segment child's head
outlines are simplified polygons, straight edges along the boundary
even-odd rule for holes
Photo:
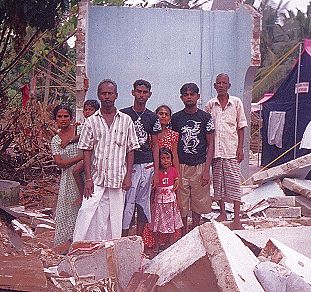
[[[87,118],[96,112],[100,107],[100,105],[98,101],[96,100],[86,100],[84,103],[83,110],[83,114],[85,118]]]
[[[165,105],[161,105],[156,109],[156,113],[158,116],[162,127],[167,127],[171,120],[172,112],[169,106]]]
[[[173,155],[171,150],[170,149],[166,147],[161,147],[159,151],[159,160],[160,168],[163,169],[167,169],[171,166],[172,166]]]

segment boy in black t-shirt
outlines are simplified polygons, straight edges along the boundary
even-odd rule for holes
[[[180,164],[180,174],[181,178],[180,187],[178,194],[178,200],[183,221],[184,226],[182,230],[182,235],[187,234],[187,218],[189,207],[192,212],[192,226],[195,227],[199,225],[201,214],[211,212],[211,201],[209,192],[210,176],[210,168],[214,150],[214,124],[210,114],[198,109],[197,104],[199,97],[200,99],[199,89],[197,85],[193,83],[185,83],[180,90],[181,98],[184,104],[185,108],[177,113],[173,114],[171,122],[173,130],[179,133],[178,149],[178,153]]]
[[[134,96],[134,102],[133,106],[120,110],[124,113],[128,114],[133,120],[140,147],[140,148],[134,151],[134,162],[132,174],[132,186],[126,194],[126,199],[123,220],[123,236],[127,236],[129,228],[131,227],[131,222],[135,213],[135,209],[137,208],[137,235],[142,235],[144,225],[151,220],[150,211],[150,196],[152,183],[155,187],[158,179],[159,157],[159,151],[157,134],[161,132],[161,124],[156,114],[150,110],[146,108],[146,104],[152,93],[151,90],[151,84],[145,80],[136,80],[133,85],[132,95]],[[152,149],[149,145],[151,136]]]

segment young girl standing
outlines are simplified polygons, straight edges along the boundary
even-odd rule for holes
[[[173,158],[172,151],[166,147],[162,147],[159,152],[160,165],[159,174],[159,183],[155,190],[154,194],[151,221],[149,228],[154,232],[155,238],[155,249],[159,250],[160,238],[160,234],[168,234],[168,244],[171,245],[178,239],[175,234],[183,225],[180,212],[177,205],[176,191],[178,184],[178,173],[175,167],[172,166]]]

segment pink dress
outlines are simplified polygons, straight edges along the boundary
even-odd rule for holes
[[[149,227],[153,232],[168,233],[174,233],[183,226],[180,212],[177,205],[176,198],[176,194],[174,190],[174,182],[178,177],[177,171],[174,167],[170,167],[166,172],[162,171],[159,172],[159,184],[155,191],[154,202],[153,201],[151,220]]]

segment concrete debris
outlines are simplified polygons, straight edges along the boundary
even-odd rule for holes
[[[260,256],[267,258],[271,261],[281,265],[289,269],[293,272],[300,276],[306,282],[311,285],[311,259],[308,257],[300,253],[274,238],[270,238],[266,245],[261,252]],[[293,291],[298,291],[297,289]]]
[[[291,248],[307,257],[311,258],[311,247],[310,243],[311,233],[311,226],[298,226],[296,227],[276,227],[263,229],[247,230],[235,230],[234,233],[238,235],[243,241],[247,246],[256,246],[259,251],[264,248],[268,241],[272,238],[276,239]]]
[[[47,291],[47,280],[43,271],[43,266],[41,261],[37,257],[33,256],[0,256],[0,291],[6,290],[29,291],[36,291],[40,292]]]
[[[38,224],[35,229],[34,235],[35,233],[35,235],[47,232],[48,231],[55,230],[55,228],[50,226],[51,225],[43,224]]]
[[[311,169],[311,154],[309,154],[304,156],[297,158],[288,162],[272,168],[262,171],[255,173],[252,177],[252,182],[255,184],[261,184],[268,181],[274,180],[278,178],[285,178],[283,177],[291,178],[295,178],[304,179],[307,175]]]
[[[293,192],[311,199],[311,180],[307,180],[294,178],[284,178],[284,180],[282,182],[282,186],[287,189],[288,189]]]
[[[261,284],[266,292],[290,292],[294,291],[307,292],[311,291],[310,285],[305,282],[302,278],[287,268],[277,264],[273,262],[260,262],[255,268],[254,272],[258,280]]]
[[[301,207],[288,207],[270,208],[270,207],[266,209],[265,208],[264,213],[266,217],[275,218],[283,217],[284,218],[297,218],[301,217]]]
[[[270,197],[267,199],[267,203],[268,201],[270,207],[278,208],[287,207],[295,207],[295,196],[283,196],[285,197],[279,196],[281,197]]]
[[[158,255],[143,267],[145,273],[154,274],[159,276],[157,283],[157,291],[264,291],[254,275],[253,271],[256,265],[259,261],[254,255],[231,230],[220,223],[214,221],[211,223],[206,223],[194,229],[170,247]]]
[[[242,207],[242,211],[247,213],[248,217],[267,208],[277,200],[276,198],[286,198],[286,197],[282,189],[279,181],[271,181],[265,183],[244,196],[242,196],[241,200],[243,204]]]
[[[311,217],[311,200],[303,196],[295,196],[295,202],[296,206],[297,206],[301,208],[301,212],[302,216],[309,217]]]
[[[60,263],[58,267],[58,273],[61,275],[67,275],[74,276],[76,280],[78,280],[86,276],[93,276],[95,281],[104,280],[110,278],[114,280],[119,291],[121,289],[125,289],[134,273],[140,271],[143,249],[143,243],[141,237],[137,236],[130,236],[109,241],[93,242],[84,241],[82,242],[76,242],[72,245],[72,249],[65,260]]]

